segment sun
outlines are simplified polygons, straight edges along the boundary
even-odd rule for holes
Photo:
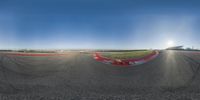
[[[170,40],[168,41],[167,41],[166,45],[167,43],[167,47],[171,47],[174,46],[174,41]]]

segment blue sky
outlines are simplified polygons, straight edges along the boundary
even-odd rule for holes
[[[183,45],[187,47],[193,46],[196,48],[200,48],[200,11],[200,2],[196,0],[128,0],[0,0],[0,49],[25,49],[23,48],[32,49],[147,49],[152,48],[156,49],[165,48],[168,41],[173,41],[175,45]]]

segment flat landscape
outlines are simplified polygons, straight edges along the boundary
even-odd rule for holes
[[[110,52],[102,53],[103,56],[114,59],[124,59],[137,58],[141,58],[147,55],[152,53],[152,51],[150,50],[143,50],[139,51],[135,51],[121,52]]]
[[[20,97],[20,100],[26,99],[31,100],[66,100],[70,99],[75,100],[80,100],[78,99],[87,100],[104,99],[108,100],[113,99],[113,100],[120,99],[133,100],[131,99],[142,100],[169,100],[173,99],[178,100],[198,100],[200,97],[200,75],[199,71],[200,65],[200,52],[196,51],[184,51],[166,50],[162,50],[156,58],[144,64],[139,65],[135,66],[124,67],[105,64],[97,61],[93,59],[92,53],[68,52],[61,55],[41,56],[37,56],[13,55],[5,53],[0,53],[0,95],[2,100],[18,100]]]

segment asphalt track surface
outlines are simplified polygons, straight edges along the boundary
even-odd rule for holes
[[[191,51],[161,51],[159,55],[154,59],[144,64],[136,66],[124,67],[109,65],[104,64],[93,59],[92,54],[87,54],[75,52],[70,53],[66,53],[66,55],[58,56],[33,57],[27,56],[16,56],[6,55],[2,53],[0,55],[0,100],[71,100],[93,100],[97,99],[110,100],[110,99],[115,100],[196,100],[200,99],[200,53]]]

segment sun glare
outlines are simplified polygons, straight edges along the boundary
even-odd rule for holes
[[[170,40],[168,41],[167,41],[166,45],[167,43],[167,47],[175,46],[174,45],[174,41]]]

